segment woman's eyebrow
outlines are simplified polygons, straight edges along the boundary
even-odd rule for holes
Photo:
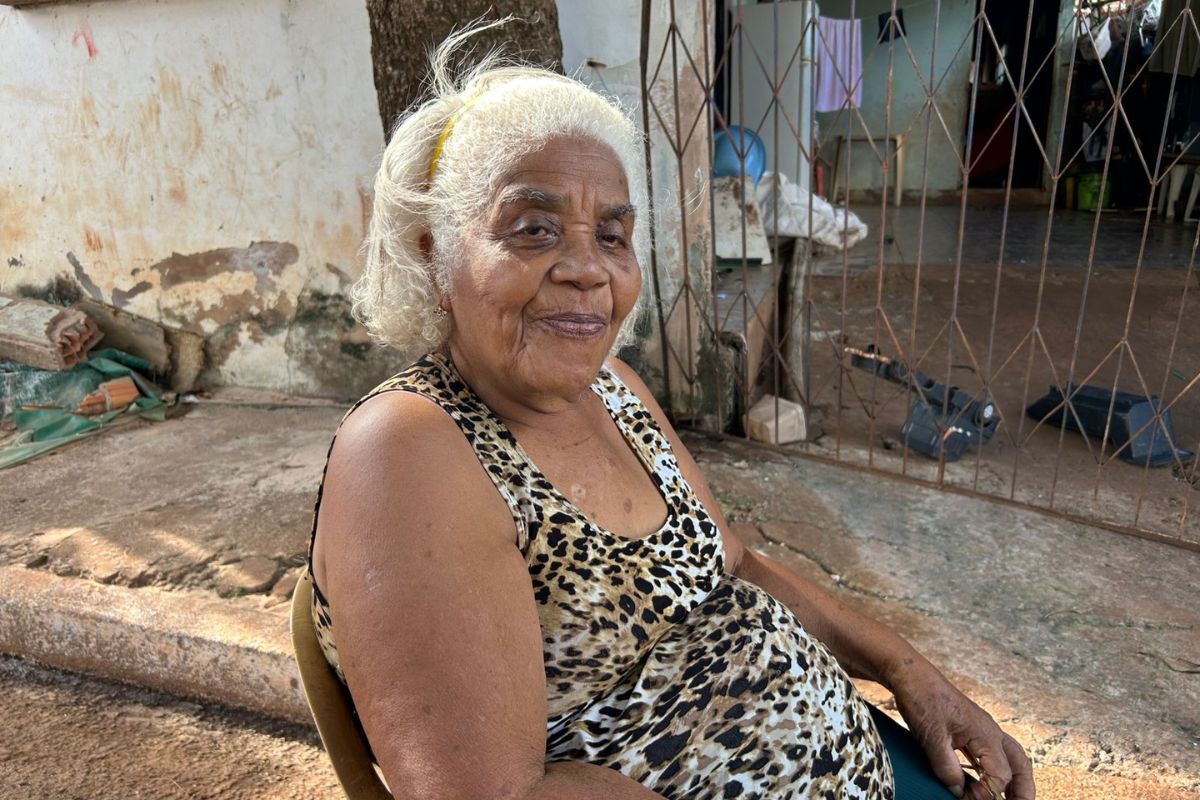
[[[568,204],[566,197],[530,187],[518,187],[505,191],[500,199],[499,206],[504,207],[516,204],[525,203],[548,210],[556,211],[564,209]]]
[[[636,216],[636,207],[632,204],[626,203],[613,206],[605,206],[600,209],[600,216],[602,220],[620,219]]]

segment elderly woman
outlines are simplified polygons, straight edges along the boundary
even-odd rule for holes
[[[398,797],[424,799],[875,798],[957,796],[1033,800],[1030,764],[1020,746],[897,635],[836,601],[733,536],[702,473],[637,374],[611,356],[628,335],[640,293],[648,224],[639,135],[620,109],[574,80],[542,70],[484,65],[456,83],[445,77],[450,41],[435,58],[435,95],[398,125],[383,157],[356,311],[375,336],[390,345],[429,353],[369,393],[346,414],[331,448],[316,512],[310,560],[318,634],[326,657],[348,689],[385,779]],[[850,675],[888,686],[928,761],[914,778],[938,790],[906,789],[912,752],[880,742],[885,718],[873,714],[851,684]],[[955,749],[969,753],[986,773],[982,784],[965,775]]]

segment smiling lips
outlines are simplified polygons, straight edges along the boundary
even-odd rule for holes
[[[608,324],[608,319],[599,315],[589,314],[568,313],[542,317],[537,321],[558,335],[573,338],[591,338],[604,332]]]

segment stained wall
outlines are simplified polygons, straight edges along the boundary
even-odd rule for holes
[[[173,0],[169,2],[125,1],[0,8],[0,290],[56,297],[89,296],[169,325],[203,334],[207,338],[208,382],[352,398],[388,374],[394,354],[368,347],[364,333],[351,321],[344,292],[358,271],[358,251],[369,209],[370,185],[384,140],[373,79],[368,11],[361,1],[299,3],[288,0]]]

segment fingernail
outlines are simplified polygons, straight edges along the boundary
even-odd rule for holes
[[[964,790],[963,786],[957,785],[953,785],[948,787],[949,790],[954,797],[960,799],[964,797]]]

